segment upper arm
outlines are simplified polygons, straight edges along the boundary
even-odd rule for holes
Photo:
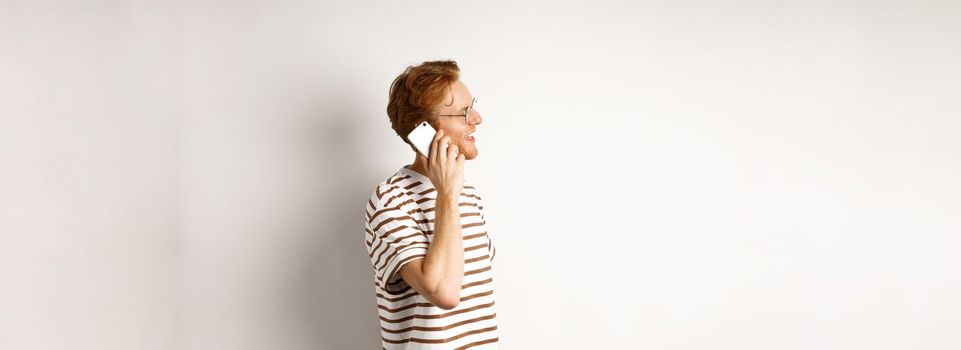
[[[366,226],[371,239],[367,244],[367,248],[378,284],[389,294],[403,292],[408,285],[433,304],[445,309],[450,309],[459,302],[459,295],[451,297],[438,294],[437,282],[428,281],[424,274],[424,264],[430,245],[429,237],[421,230],[415,217],[416,211],[412,200],[406,200],[402,189],[395,186],[380,188],[373,194],[368,206]]]
[[[370,239],[367,243],[367,250],[374,270],[377,284],[389,294],[402,293],[406,288],[402,282],[400,273],[410,262],[423,259],[426,255],[429,245],[429,240],[424,232],[420,230],[417,221],[412,216],[412,209],[399,205],[392,206],[389,199],[393,193],[374,194],[369,207],[366,228]]]

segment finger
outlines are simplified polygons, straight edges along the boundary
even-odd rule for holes
[[[448,155],[449,159],[456,160],[456,156],[457,158],[459,154],[459,149],[457,145],[455,144],[451,144],[448,150]]]
[[[438,157],[439,155],[438,161],[442,162],[446,162],[448,157],[448,149],[451,145],[450,138],[445,136],[440,139],[438,151]]]
[[[462,166],[464,161],[465,161],[465,155],[463,154],[459,154],[457,157],[457,166],[460,167]]]
[[[439,129],[435,134],[430,147],[429,160],[429,164],[437,161],[437,155],[439,150],[438,147],[439,141],[443,136],[444,131]]]

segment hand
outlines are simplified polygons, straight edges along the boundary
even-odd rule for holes
[[[456,201],[462,192],[463,180],[463,163],[465,158],[463,154],[460,154],[457,145],[452,142],[449,136],[444,136],[444,130],[439,130],[435,135],[431,145],[427,165],[427,174],[438,193],[437,197],[446,196]]]

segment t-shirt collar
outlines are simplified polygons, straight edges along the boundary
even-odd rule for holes
[[[423,184],[427,186],[432,187],[432,183],[429,178],[407,167],[411,166],[413,165],[409,164],[408,165],[402,166],[399,172],[409,176],[417,181],[419,181]]]

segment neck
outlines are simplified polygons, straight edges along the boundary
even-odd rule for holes
[[[426,161],[419,153],[415,153],[415,160],[409,168],[410,169],[426,177],[428,176],[427,166]]]

